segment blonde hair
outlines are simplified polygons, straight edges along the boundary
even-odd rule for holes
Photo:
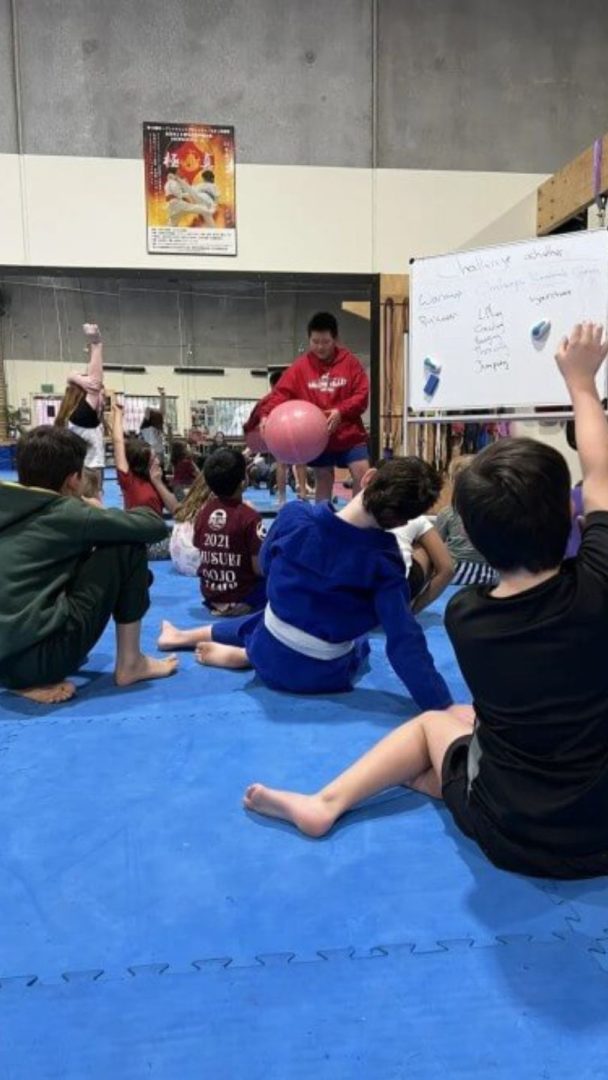
[[[81,494],[86,498],[99,498],[101,487],[99,472],[95,469],[92,469],[84,467],[82,477],[82,489]]]
[[[64,394],[53,426],[65,428],[73,413],[77,407],[85,397],[86,393],[84,389],[76,385],[69,384]]]
[[[174,514],[174,520],[179,523],[194,521],[200,509],[212,496],[212,494],[206,481],[203,472],[200,472],[193,484],[188,495],[184,501],[177,509]]]
[[[453,458],[448,467],[448,478],[451,484],[455,482],[457,476],[465,469],[469,466],[474,459],[475,455],[471,454],[466,454]]]

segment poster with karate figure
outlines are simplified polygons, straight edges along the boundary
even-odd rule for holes
[[[233,127],[196,124],[143,123],[147,224],[147,249],[150,254],[162,253],[234,256],[237,252],[235,179],[235,143]]]

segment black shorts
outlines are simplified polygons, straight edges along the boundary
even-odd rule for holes
[[[608,875],[608,851],[589,855],[565,855],[524,846],[500,833],[474,801],[469,798],[467,766],[469,746],[472,736],[466,735],[458,738],[449,746],[445,754],[442,767],[442,797],[460,831],[475,841],[490,861],[500,869],[530,876],[563,880],[588,878]]]
[[[415,600],[425,586],[425,575],[421,565],[414,557],[407,577],[410,594],[410,601]]]

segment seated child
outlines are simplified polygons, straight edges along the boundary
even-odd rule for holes
[[[65,678],[77,670],[101,635],[111,616],[116,621],[117,645],[115,679],[119,687],[172,674],[177,667],[174,657],[162,662],[143,655],[140,650],[141,619],[149,607],[149,580],[145,544],[162,539],[166,530],[161,518],[147,510],[125,511],[95,508],[80,499],[86,444],[78,435],[62,428],[42,426],[22,436],[17,448],[18,483],[0,483],[0,595],[0,684],[43,705],[61,702],[73,696],[76,688]]]
[[[500,868],[524,874],[567,879],[608,874],[608,666],[606,662],[606,629],[608,617],[608,428],[594,378],[608,353],[601,326],[588,323],[576,326],[559,348],[557,361],[573,402],[586,520],[578,558],[562,562],[571,523],[570,478],[565,459],[551,446],[525,438],[503,439],[483,450],[457,477],[453,501],[473,545],[500,574],[497,587],[479,586],[459,591],[448,605],[446,625],[464,676],[474,695],[475,727],[465,709],[425,713],[390,734],[337,779],[313,796],[270,790],[256,783],[246,792],[245,807],[292,822],[309,835],[322,836],[347,809],[388,786],[405,784],[434,796],[442,795],[459,828]]]
[[[103,504],[101,494],[101,479],[99,470],[85,467],[83,470],[81,492],[81,498],[85,500],[89,505],[93,505],[102,508]]]
[[[418,458],[386,460],[378,470],[370,469],[365,475],[363,491],[338,513],[330,503],[291,502],[278,516],[263,547],[260,561],[267,578],[268,605],[264,611],[232,624],[225,621],[184,632],[164,623],[159,641],[159,648],[196,647],[200,662],[221,667],[252,667],[271,688],[298,693],[332,693],[349,690],[370,648],[366,636],[380,623],[387,634],[386,652],[393,667],[421,708],[445,708],[452,702],[447,686],[436,670],[423,633],[409,609],[409,592],[396,539],[389,531],[426,510],[436,501],[441,483],[436,470]]]
[[[181,502],[185,497],[199,475],[199,471],[192,458],[190,448],[185,440],[174,440],[171,450],[171,461],[173,472],[173,491],[176,498]]]
[[[125,441],[123,431],[123,408],[115,403],[112,412],[112,437],[117,477],[123,496],[124,507],[128,510],[145,507],[162,516],[165,511],[169,514],[173,514],[179,505],[177,498],[167,487],[163,480],[161,465],[154,452],[148,444],[142,440],[134,438]],[[149,560],[164,560],[169,558],[169,541],[166,534],[162,542],[148,546],[148,556]]]
[[[449,506],[439,512],[436,522],[436,528],[439,535],[446,543],[449,553],[455,564],[455,571],[452,581],[452,585],[497,584],[498,576],[472,544],[465,531],[461,518],[453,506]],[[448,479],[453,493],[456,477],[474,461],[475,455],[463,455],[452,459],[448,471]]]
[[[177,509],[174,516],[175,523],[171,535],[169,549],[173,565],[177,572],[183,575],[193,577],[197,576],[201,557],[201,553],[194,543],[194,528],[196,518],[200,510],[212,496],[206,480],[203,473],[199,473],[185,500]]]
[[[439,597],[453,577],[454,569],[452,559],[445,544],[430,519],[422,515],[392,531],[396,537],[403,560],[410,592],[411,610],[417,614]]]
[[[243,453],[228,448],[215,451],[205,461],[203,472],[206,483],[214,497],[206,501],[198,513],[194,529],[194,543],[200,553],[198,573],[204,601],[213,613],[234,616],[247,614],[264,606],[266,597],[264,581],[261,574],[258,558],[264,533],[262,519],[258,512],[242,502],[246,478],[246,463]]]

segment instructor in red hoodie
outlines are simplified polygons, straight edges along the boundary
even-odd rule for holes
[[[289,399],[310,401],[326,412],[329,435],[329,441],[325,451],[316,459],[309,463],[315,473],[316,502],[326,501],[332,498],[335,467],[348,468],[353,479],[353,496],[359,492],[362,479],[369,467],[367,435],[361,418],[368,405],[369,389],[368,378],[359,360],[345,348],[338,344],[338,324],[334,314],[321,312],[313,316],[308,325],[309,351],[295,360],[282,376],[273,391],[259,405],[262,431],[266,418],[275,407]]]

